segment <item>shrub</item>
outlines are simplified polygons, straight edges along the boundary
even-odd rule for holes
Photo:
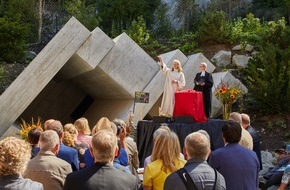
[[[201,43],[209,43],[213,42],[214,43],[228,43],[229,41],[230,34],[231,30],[230,22],[227,21],[225,12],[220,11],[216,11],[218,12],[208,12],[201,16],[197,35],[198,41]]]
[[[196,36],[194,33],[188,32],[189,33],[184,33],[181,35],[170,38],[168,42],[173,48],[174,49],[180,49],[183,53],[188,54],[194,53],[194,52],[196,48],[196,44],[195,40]]]
[[[150,36],[148,29],[147,31],[146,23],[142,16],[140,16],[137,18],[137,22],[136,20],[133,20],[131,26],[125,31],[134,41],[140,45],[144,44],[145,43],[149,40]]]
[[[283,50],[273,44],[268,43],[263,47],[258,55],[250,62],[248,66],[245,70],[245,76],[246,82],[249,88],[250,95],[254,101],[254,105],[256,106],[256,110],[258,110],[262,113],[267,114],[273,114],[288,113],[290,110],[290,52],[290,48]]]
[[[26,25],[20,23],[22,22],[16,21],[10,21],[8,18],[4,17],[0,19],[0,42],[1,40],[0,47],[0,61],[13,62],[21,60],[25,55],[25,51],[26,47],[25,45],[29,29],[30,28]]]

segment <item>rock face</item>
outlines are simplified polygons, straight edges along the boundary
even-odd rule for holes
[[[252,58],[246,55],[237,55],[237,54],[233,56],[232,60],[233,64],[237,66],[237,67],[246,68],[250,59]]]
[[[220,51],[215,55],[214,56],[211,60],[212,62],[216,63],[216,65],[220,67],[224,67],[230,64],[231,62],[231,51],[228,51],[222,50]]]

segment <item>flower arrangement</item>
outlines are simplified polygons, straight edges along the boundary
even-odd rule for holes
[[[242,96],[242,91],[238,89],[238,88],[234,86],[230,86],[229,84],[224,84],[226,83],[221,82],[219,86],[216,88],[215,93],[214,92],[216,98],[222,102],[223,106],[223,119],[227,120],[229,117],[229,115],[232,111],[232,105],[236,100]]]
[[[230,87],[230,86],[223,83],[221,83],[219,87],[216,89],[215,96],[224,104],[230,104],[232,103],[241,96],[241,92],[238,88],[234,87]]]
[[[38,117],[37,121],[35,124],[33,117],[31,123],[27,123],[25,120],[21,119],[22,120],[22,124],[20,124],[21,128],[20,131],[20,135],[23,140],[27,140],[29,131],[33,129],[37,129],[36,128],[42,131],[43,131],[41,121],[42,120]]]

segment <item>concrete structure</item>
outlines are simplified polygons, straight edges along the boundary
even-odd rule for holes
[[[129,114],[133,109],[134,103],[135,91],[142,91],[150,93],[149,103],[145,104],[135,103],[135,115],[134,119],[136,123],[147,115],[148,117],[158,115],[158,109],[161,104],[161,101],[165,79],[157,62],[152,58],[127,35],[124,33],[114,39],[109,38],[101,29],[97,28],[91,32],[74,18],[72,18],[27,67],[0,97],[0,137],[7,131],[6,135],[16,132],[17,127],[13,126],[8,132],[7,130],[14,122],[19,122],[20,118],[30,122],[32,117],[35,118],[39,117],[44,121],[51,118],[58,119],[64,124],[69,122],[73,122],[80,117],[85,117],[89,120],[91,128],[95,125],[99,118],[105,116],[112,120],[119,117],[127,122]],[[216,67],[200,53],[187,57],[179,50],[175,50],[161,55],[168,67],[172,67],[173,59],[180,59],[187,83],[185,89],[194,87],[193,81],[196,74],[199,70],[199,66],[201,62],[206,62],[208,66],[207,70],[212,73]],[[229,74],[224,74],[220,78],[227,79]]]

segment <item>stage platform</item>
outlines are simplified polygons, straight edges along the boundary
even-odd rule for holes
[[[180,142],[182,148],[183,146],[185,137],[189,134],[193,132],[197,131],[201,129],[207,131],[210,136],[211,148],[212,151],[220,147],[224,146],[224,143],[222,139],[222,128],[224,121],[219,119],[209,119],[207,122],[203,123],[166,123],[168,127],[178,135]],[[160,127],[161,123],[154,122],[151,120],[143,120],[138,122],[137,129],[137,145],[139,153],[140,167],[143,167],[143,163],[145,158],[151,154],[153,146],[153,135],[154,131]]]

